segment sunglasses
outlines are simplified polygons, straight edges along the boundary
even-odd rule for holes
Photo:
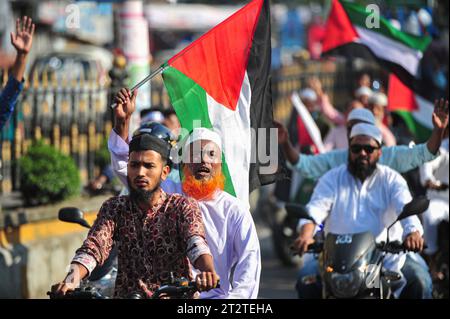
[[[363,149],[367,154],[371,154],[376,150],[380,149],[380,147],[376,147],[369,145],[365,145],[353,144],[355,145],[351,145],[350,148],[351,152],[355,154],[359,154]]]

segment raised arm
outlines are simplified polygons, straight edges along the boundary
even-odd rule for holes
[[[316,92],[318,99],[318,104],[322,112],[327,119],[336,125],[344,125],[346,122],[345,116],[334,107],[331,103],[329,97],[324,90],[321,81],[317,77],[313,77],[309,82],[309,86]]]
[[[35,27],[30,18],[24,16],[22,25],[20,19],[17,19],[16,24],[16,33],[11,33],[11,42],[17,52],[15,61],[7,84],[4,90],[0,96],[0,130],[8,120],[13,112],[18,97],[23,88],[23,77],[25,70],[28,53],[30,52],[32,44],[33,35]]]
[[[124,141],[128,141],[129,130],[130,126],[131,117],[136,108],[136,104],[137,90],[132,93],[128,88],[122,88],[117,94],[115,98],[116,106],[114,109],[114,120],[115,118],[114,130]]]
[[[425,163],[434,160],[437,156],[444,135],[445,129],[448,125],[448,101],[441,100],[435,102],[435,109],[433,115],[433,122],[434,128],[431,136],[427,143],[418,145],[411,147],[405,146],[383,147],[382,156],[379,163],[388,166],[400,173],[404,173],[415,168],[419,167]]]
[[[300,153],[296,151],[294,147],[292,145],[289,139],[289,134],[286,128],[280,123],[275,121],[274,123],[275,125],[278,130],[278,142],[287,160],[293,165],[294,165],[299,162],[300,157]]]
[[[441,145],[442,140],[444,135],[445,129],[448,125],[449,107],[448,100],[441,99],[435,101],[435,109],[433,113],[432,118],[434,128],[431,136],[427,143],[428,150],[433,154],[437,154]]]
[[[12,76],[20,83],[23,79],[26,66],[27,58],[32,46],[33,36],[35,29],[35,24],[32,23],[32,19],[28,17],[24,16],[21,23],[19,17],[16,21],[16,33],[11,33],[11,43],[17,51],[16,59],[12,69]]]

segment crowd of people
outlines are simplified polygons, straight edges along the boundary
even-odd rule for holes
[[[175,111],[153,109],[142,111],[140,127],[130,135],[131,120],[136,108],[137,93],[123,87],[115,96],[114,127],[110,133],[108,144],[112,165],[91,186],[97,189],[117,174],[127,192],[104,202],[86,239],[73,258],[69,272],[63,280],[52,287],[54,293],[62,295],[76,288],[95,268],[106,261],[114,243],[118,250],[118,274],[116,282],[115,297],[124,298],[136,292],[150,298],[156,289],[173,275],[195,280],[201,293],[199,297],[207,299],[228,298],[252,299],[258,297],[261,269],[261,253],[256,227],[247,204],[225,192],[222,170],[222,138],[215,131],[204,128],[194,129],[182,144],[178,139],[180,127]],[[342,234],[369,231],[379,240],[385,240],[387,227],[413,198],[410,189],[402,174],[419,167],[422,185],[427,188],[431,204],[421,220],[416,216],[406,218],[392,232],[391,237],[401,240],[410,252],[386,259],[385,266],[402,274],[403,282],[395,291],[395,296],[402,298],[431,298],[432,279],[443,275],[434,268],[437,251],[437,226],[443,220],[448,220],[448,167],[449,163],[448,124],[448,101],[437,101],[432,115],[433,129],[427,143],[410,146],[397,145],[398,138],[392,131],[386,107],[389,101],[383,92],[373,90],[370,77],[365,74],[359,80],[353,98],[343,112],[334,107],[318,78],[312,78],[299,95],[321,132],[326,152],[320,155],[301,127],[301,120],[295,110],[287,128],[278,122],[278,143],[292,169],[303,177],[318,181],[306,208],[312,220],[299,220],[296,250],[303,255],[319,227],[323,227],[326,233]],[[7,86],[0,96],[0,128],[10,116],[23,85],[23,77],[27,56],[30,51],[35,27],[30,18],[17,19],[16,33],[11,34],[11,42],[18,52]],[[300,298],[320,298],[320,279],[312,289],[305,286],[305,277],[319,276],[317,259],[305,257],[296,288]],[[182,158],[181,164],[173,161],[172,150],[177,142]],[[310,147],[310,154],[300,153],[306,147]]]

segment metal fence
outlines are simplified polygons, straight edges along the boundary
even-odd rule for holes
[[[46,144],[50,144],[65,154],[72,156],[79,168],[83,183],[98,173],[98,167],[95,167],[95,153],[101,147],[104,137],[112,128],[110,112],[107,108],[108,88],[100,86],[95,80],[89,81],[83,81],[63,80],[58,83],[54,74],[45,73],[40,77],[34,75],[31,82],[25,83],[25,88],[19,99],[12,118],[1,132],[1,155],[2,163],[1,174],[3,178],[1,182],[1,192],[6,193],[19,188],[20,184],[20,173],[17,161],[25,154],[32,141],[42,139]],[[4,72],[3,86],[6,82],[7,76]]]
[[[25,84],[25,88],[20,97],[13,116],[1,133],[1,143],[0,156],[2,164],[0,173],[3,177],[0,184],[0,192],[7,193],[20,188],[20,172],[17,162],[26,152],[33,140],[42,139],[46,143],[52,145],[63,153],[72,156],[80,170],[81,179],[84,184],[99,173],[99,169],[96,165],[95,157],[104,140],[109,134],[112,128],[112,111],[108,106],[111,89],[107,86],[102,86],[95,80],[82,81],[64,80],[58,82],[53,74],[44,73],[39,77],[35,74],[30,82]],[[344,65],[336,63],[325,64],[317,62],[310,62],[289,67],[274,71],[272,75],[272,88],[275,119],[285,122],[291,114],[292,108],[290,97],[291,93],[306,86],[309,78],[316,75],[321,80],[325,89],[338,107],[348,100],[354,74]],[[157,78],[152,84],[152,105],[166,108],[171,105],[161,79]],[[6,83],[7,75],[4,71],[0,81],[3,87]]]

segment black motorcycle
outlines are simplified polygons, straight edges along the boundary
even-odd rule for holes
[[[392,298],[392,287],[402,278],[399,273],[387,270],[383,266],[383,262],[387,253],[398,254],[406,251],[401,242],[391,242],[388,235],[386,242],[376,243],[373,235],[369,232],[351,234],[328,234],[323,243],[317,242],[309,246],[307,253],[321,254],[321,275],[323,284],[322,298],[327,299],[346,299],[350,298],[365,299],[385,299]],[[397,222],[408,217],[423,213],[429,207],[429,200],[425,198],[417,198],[405,206],[402,212],[394,223],[388,227],[388,234],[391,227]],[[295,206],[290,206],[289,212],[299,218],[313,220],[305,210],[301,209],[295,210]]]
[[[449,221],[442,221],[438,227],[438,246],[439,248],[438,253],[436,256],[436,260],[437,272],[442,276],[433,281],[433,298],[438,299],[449,299]]]

